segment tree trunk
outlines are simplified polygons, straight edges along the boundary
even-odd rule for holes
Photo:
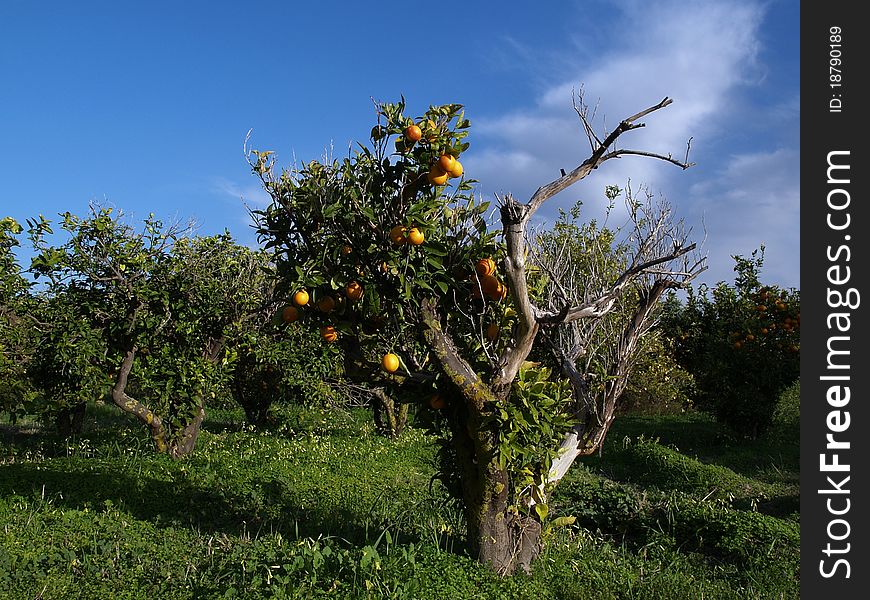
[[[135,359],[137,347],[133,346],[126,353],[111,393],[112,399],[115,405],[125,412],[131,414],[148,427],[157,451],[162,453],[168,451],[167,431],[163,424],[162,419],[149,408],[137,400],[126,394],[126,389],[129,375]]]
[[[399,437],[406,426],[409,407],[407,403],[396,403],[389,395],[384,388],[372,388],[373,404],[373,412],[375,421],[378,431],[385,435],[394,439]]]
[[[79,403],[72,407],[60,409],[57,413],[55,419],[57,433],[64,437],[68,437],[71,435],[81,433],[85,414],[85,403]]]
[[[450,417],[452,436],[459,474],[468,538],[469,549],[472,555],[501,575],[509,575],[519,571],[529,573],[533,562],[541,550],[541,524],[533,518],[520,515],[509,506],[510,490],[510,478],[506,470],[500,469],[491,452],[480,452],[480,444],[475,441],[480,434],[465,417],[465,408],[453,406],[455,411]]]
[[[174,437],[168,448],[168,452],[171,457],[176,459],[187,455],[193,452],[198,435],[201,429],[201,425],[204,419],[205,414],[204,407],[200,399],[197,409],[197,413],[193,421],[188,424],[182,431],[180,436]]]
[[[266,394],[262,392],[257,392],[253,390],[253,384],[236,376],[233,383],[233,395],[236,401],[243,409],[245,413],[247,422],[256,427],[262,427],[268,424],[269,411],[272,403],[271,394]]]
[[[465,512],[470,550],[480,561],[488,565],[500,575],[510,575],[518,571],[529,573],[533,562],[541,551],[541,523],[534,518],[520,515],[509,507],[509,477],[506,471],[499,469],[493,461],[482,468],[475,466],[478,473],[471,481],[463,477],[463,486],[465,498]]]

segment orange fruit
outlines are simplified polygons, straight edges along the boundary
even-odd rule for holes
[[[342,247],[341,252],[342,255],[346,256],[352,253],[353,250],[351,246],[347,245],[346,245]]]
[[[336,305],[335,299],[331,296],[327,295],[320,299],[317,304],[317,308],[322,312],[327,314],[331,312],[335,309]]]
[[[282,320],[286,323],[291,323],[295,321],[299,318],[299,311],[295,306],[291,306],[287,305],[282,311],[281,316]]]
[[[486,332],[486,336],[490,341],[494,341],[498,337],[500,329],[498,325],[494,323],[488,325]]]
[[[310,298],[308,293],[305,289],[301,289],[294,294],[293,298],[293,302],[298,306],[304,306],[308,304]]]
[[[436,185],[441,185],[445,184],[448,178],[448,173],[444,170],[436,163],[430,169],[427,175],[428,180],[431,184]]]
[[[767,328],[763,328],[760,330],[762,334],[766,334],[768,333],[768,329]]]
[[[447,170],[450,177],[456,178],[462,176],[464,170],[462,164],[458,160],[454,160],[452,166]]]
[[[763,312],[767,310],[767,307],[764,305],[759,305],[755,307],[758,312]]]
[[[389,236],[393,244],[398,245],[403,245],[406,241],[406,228],[401,225],[395,225],[390,231]]]
[[[491,275],[484,275],[479,277],[480,285],[483,291],[486,295],[491,296],[496,293],[500,284],[499,280],[495,276]]]
[[[363,294],[363,289],[361,285],[356,281],[352,281],[347,284],[345,291],[348,298],[352,301],[358,301],[362,298]]]
[[[400,363],[399,358],[396,354],[392,353],[388,353],[383,356],[381,363],[383,370],[389,373],[393,373],[397,371]]]
[[[327,342],[331,343],[337,341],[338,334],[333,326],[327,326],[321,327],[320,332],[322,338]]]
[[[755,340],[755,336],[753,334],[749,334],[746,336],[746,340],[749,341],[753,341]]]
[[[418,142],[422,137],[422,131],[418,125],[412,124],[405,129],[404,134],[407,139],[412,142]]]
[[[420,245],[425,241],[425,237],[422,231],[415,227],[413,227],[408,231],[407,238],[408,242],[414,245]]]
[[[734,348],[736,349],[740,349],[742,346],[742,342],[739,340],[734,342]]]
[[[429,401],[430,407],[436,410],[443,410],[446,406],[446,402],[439,394],[435,394],[431,396]]]
[[[475,266],[475,270],[480,276],[484,276],[493,275],[496,269],[496,265],[492,258],[486,258],[478,260]]]
[[[455,163],[455,159],[452,155],[448,154],[444,154],[438,159],[437,164],[443,171],[449,173],[453,167]]]

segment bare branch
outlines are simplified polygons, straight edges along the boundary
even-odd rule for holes
[[[657,104],[639,112],[624,120],[601,142],[594,149],[590,157],[565,176],[559,178],[539,188],[532,196],[528,203],[524,222],[527,222],[544,201],[584,178],[607,159],[619,156],[613,153],[606,154],[608,150],[623,133],[645,126],[641,123],[636,123],[637,120],[672,103],[670,98],[665,97],[662,101]],[[581,119],[585,122],[584,127],[588,127],[581,110]]]

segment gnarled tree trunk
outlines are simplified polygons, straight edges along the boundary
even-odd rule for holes
[[[407,423],[408,413],[409,407],[407,403],[397,403],[387,392],[384,388],[372,388],[371,393],[373,401],[373,412],[375,421],[378,431],[387,436],[395,439],[401,435]]]
[[[171,431],[165,425],[160,417],[144,404],[126,394],[126,389],[130,372],[132,368],[137,350],[135,346],[126,353],[112,391],[112,399],[115,405],[125,412],[131,414],[148,427],[156,450],[161,453],[166,453],[176,459],[191,453],[194,448],[205,414],[203,403],[200,398],[195,417],[182,431],[180,435],[174,437]]]
[[[70,407],[61,409],[56,413],[55,418],[56,429],[59,434],[64,437],[81,433],[84,420],[86,407],[84,403],[80,403]]]
[[[506,470],[500,469],[492,453],[487,453],[489,460],[479,460],[475,450],[475,435],[470,434],[455,411],[451,417],[452,439],[459,469],[465,520],[468,530],[469,551],[481,561],[489,565],[499,574],[508,575],[520,571],[528,573],[535,558],[539,555],[541,548],[541,523],[534,518],[522,516],[510,509],[510,477]],[[453,407],[460,415],[463,411],[463,407]]]

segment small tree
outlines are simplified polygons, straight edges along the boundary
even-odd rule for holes
[[[192,452],[205,414],[205,401],[226,385],[225,350],[227,331],[231,324],[239,329],[263,300],[256,283],[265,279],[253,251],[235,244],[228,235],[190,238],[191,228],[162,222],[150,215],[139,230],[125,223],[108,208],[93,207],[86,219],[64,212],[61,225],[68,238],[56,247],[49,244],[50,224],[43,218],[31,221],[31,235],[36,252],[31,269],[37,278],[48,279],[45,289],[46,317],[40,328],[39,358],[31,371],[49,408],[63,419],[72,410],[68,430],[76,429],[85,400],[101,395],[109,381],[113,403],[148,427],[157,450],[178,457]]]
[[[690,287],[685,306],[674,300],[668,303],[663,323],[665,330],[674,341],[677,360],[693,375],[697,383],[697,403],[700,408],[710,412],[740,435],[755,438],[767,431],[771,424],[779,395],[799,377],[800,349],[800,295],[798,291],[762,284],[759,277],[763,262],[763,248],[752,253],[751,257],[734,256],[736,277],[733,286],[722,282],[712,288],[703,285],[697,290]]]
[[[611,159],[632,155],[652,156],[686,168],[688,164],[668,156],[617,148],[616,139],[641,125],[637,120],[670,104],[669,98],[623,121],[604,137],[594,134],[582,97],[576,107],[593,151],[577,168],[539,189],[525,205],[508,195],[499,198],[501,237],[490,231],[485,217],[490,205],[475,198],[458,157],[469,147],[464,140],[470,125],[458,104],[433,107],[416,120],[404,116],[405,103],[377,105],[378,123],[371,131],[372,144],[341,161],[310,162],[300,168],[275,172],[272,152],[251,151],[251,164],[274,202],[259,214],[259,234],[275,255],[280,291],[296,301],[301,319],[320,330],[326,343],[349,338],[363,360],[399,385],[415,387],[434,409],[444,413],[449,435],[445,479],[463,504],[471,551],[502,574],[528,568],[539,552],[549,493],[577,457],[594,451],[604,440],[641,336],[648,329],[656,303],[667,289],[685,284],[703,268],[701,260],[688,260],[694,248],[665,207],[653,207],[629,198],[631,246],[625,253],[625,268],[614,278],[571,279],[571,270],[583,258],[572,249],[567,271],[552,261],[529,266],[538,256],[559,256],[538,251],[539,242],[528,236],[528,224],[543,203]],[[537,340],[547,340],[559,357],[564,380],[552,381],[554,374],[527,363]],[[545,301],[536,302],[530,290],[534,277],[545,277]],[[625,317],[609,319],[617,311]]]

